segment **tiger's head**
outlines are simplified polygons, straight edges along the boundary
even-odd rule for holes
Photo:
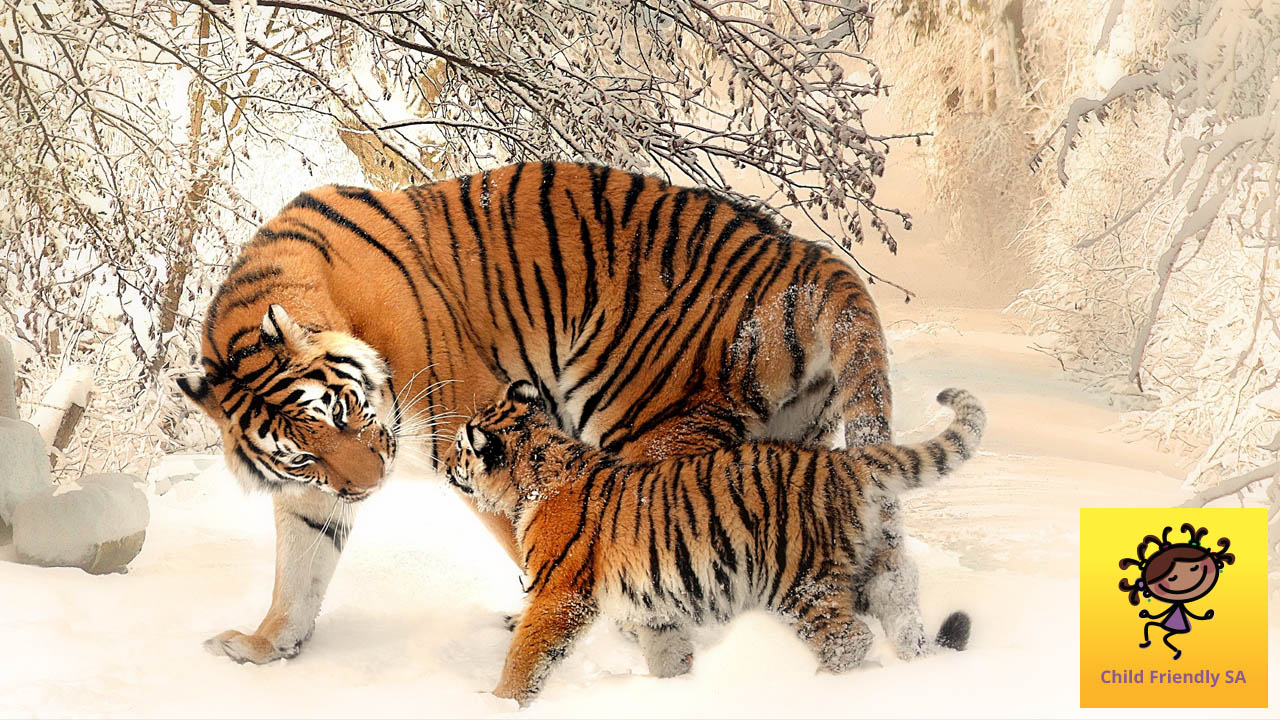
[[[369,344],[343,332],[309,329],[294,321],[280,305],[272,305],[264,315],[256,344],[251,343],[220,362],[205,357],[206,373],[179,378],[178,384],[183,393],[219,425],[229,467],[247,488],[282,492],[311,485],[351,502],[363,499],[379,487],[389,473],[396,451],[395,421],[398,415],[389,365]]]
[[[534,459],[541,452],[534,430],[540,428],[558,432],[549,417],[545,414],[538,390],[530,382],[521,380],[507,386],[503,400],[480,410],[458,429],[451,459],[446,469],[447,480],[461,492],[472,497],[480,510],[514,517],[529,488],[528,479],[522,477],[516,466],[521,460]]]

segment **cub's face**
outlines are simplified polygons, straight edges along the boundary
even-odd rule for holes
[[[513,516],[519,497],[519,490],[515,486],[513,476],[504,461],[503,439],[500,435],[483,429],[472,420],[458,429],[454,451],[454,459],[447,471],[448,482],[462,493],[471,497],[482,511]]]
[[[390,471],[397,449],[396,427],[398,416],[388,365],[369,345],[345,333],[309,330],[292,321],[282,307],[273,304],[263,320],[256,343],[240,341],[227,358],[205,358],[209,374],[181,378],[178,383],[183,392],[220,426],[228,465],[247,488],[280,491],[312,486],[351,502],[362,500],[379,487]]]
[[[529,449],[529,428],[550,423],[540,412],[540,403],[536,389],[526,381],[519,381],[508,386],[504,400],[480,410],[458,429],[452,458],[446,470],[449,483],[474,500],[480,509],[513,517],[522,496],[514,466]]]

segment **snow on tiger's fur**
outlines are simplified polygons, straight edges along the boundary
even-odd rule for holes
[[[806,448],[784,443],[756,443],[658,462],[631,463],[569,437],[546,416],[536,387],[519,381],[507,387],[506,400],[477,412],[458,432],[449,481],[486,510],[507,515],[514,523],[527,579],[528,605],[518,625],[496,694],[528,703],[536,694],[555,663],[600,613],[634,624],[652,673],[666,676],[684,671],[692,658],[685,627],[726,621],[743,610],[762,608],[775,612],[813,648],[823,668],[837,673],[859,666],[871,645],[873,635],[859,615],[867,612],[880,620],[899,655],[907,659],[929,651],[916,598],[917,572],[902,548],[897,493],[937,481],[973,454],[985,426],[985,412],[966,390],[945,390],[937,399],[954,410],[956,419],[937,438],[914,446],[874,445],[848,451]],[[958,612],[945,622],[936,643],[960,649],[968,638],[968,617]]]

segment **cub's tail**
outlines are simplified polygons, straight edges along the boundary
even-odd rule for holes
[[[969,639],[971,627],[971,621],[967,613],[960,611],[955,611],[947,617],[938,631],[935,641],[937,645],[959,651],[965,650]]]
[[[980,441],[986,425],[985,410],[974,396],[965,390],[952,388],[940,392],[936,401],[954,410],[955,418],[943,432],[933,439],[923,443],[908,445],[882,445],[868,446],[854,450],[852,454],[861,456],[866,461],[874,476],[895,492],[921,487],[929,484],[950,473],[972,456]]]

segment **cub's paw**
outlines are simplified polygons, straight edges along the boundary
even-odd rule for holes
[[[535,690],[514,685],[504,680],[492,691],[493,695],[499,698],[511,700],[515,700],[521,708],[528,707],[533,700],[536,694]]]
[[[671,648],[655,654],[651,654],[647,658],[650,674],[659,678],[673,678],[689,673],[692,667],[693,659],[692,652],[681,653],[678,649]]]
[[[693,661],[694,647],[689,634],[678,628],[667,628],[661,629],[639,628],[639,640],[650,674],[660,678],[670,678],[690,673]]]
[[[295,657],[300,649],[301,643],[285,649],[278,648],[267,638],[257,635],[248,635],[232,629],[210,638],[204,642],[205,649],[212,654],[226,656],[238,663],[265,664],[278,659]]]
[[[639,633],[638,626],[633,622],[621,620],[616,620],[615,624],[618,631],[627,641],[634,643],[639,643]]]

